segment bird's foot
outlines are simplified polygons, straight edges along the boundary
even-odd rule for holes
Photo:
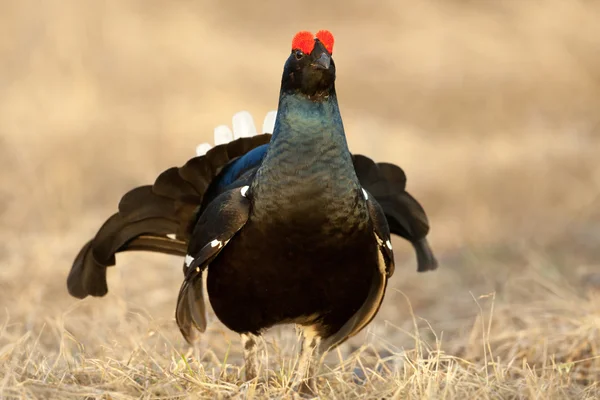
[[[317,381],[315,377],[310,377],[303,380],[298,384],[297,391],[302,397],[307,398],[312,398],[317,396],[318,392]]]
[[[259,336],[249,333],[241,334],[245,365],[244,366],[245,380],[248,382],[254,380],[258,377],[259,373],[259,369],[258,344]]]
[[[300,355],[297,371],[297,378],[296,388],[299,394],[305,397],[313,397],[317,396],[317,380],[315,376],[318,370],[320,360],[319,347],[321,339],[318,335],[313,327],[302,327],[303,333]]]

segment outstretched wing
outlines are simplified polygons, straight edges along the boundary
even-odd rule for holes
[[[204,332],[207,324],[203,290],[202,273],[240,229],[244,226],[249,216],[250,202],[245,196],[249,186],[243,186],[223,193],[213,200],[202,213],[195,227],[189,246],[189,252],[186,256],[184,269],[185,277],[179,293],[176,310],[176,320],[180,330],[186,340],[191,343],[197,340],[197,331]]]
[[[244,137],[211,149],[203,156],[192,158],[183,166],[170,168],[159,175],[154,184],[136,188],[124,195],[119,204],[118,211],[105,222],[93,239],[84,246],[75,259],[67,280],[67,286],[70,294],[79,298],[89,296],[104,296],[108,290],[106,279],[106,268],[115,264],[115,253],[131,250],[144,250],[185,256],[194,225],[198,217],[213,198],[232,186],[243,184],[244,180],[238,178],[250,176],[262,159],[260,151],[248,160],[245,156],[252,150],[268,143],[272,135],[258,135],[250,137]],[[229,180],[229,186],[219,182]],[[243,166],[235,167],[239,161]],[[236,179],[230,179],[234,174]]]
[[[429,231],[429,224],[427,216],[420,203],[406,191],[406,175],[400,167],[389,163],[376,163],[368,157],[361,155],[353,155],[353,159],[355,170],[361,185],[374,197],[381,207],[386,218],[391,232],[400,236],[409,241],[413,246],[417,255],[418,271],[422,272],[436,269],[438,264],[426,238]]]

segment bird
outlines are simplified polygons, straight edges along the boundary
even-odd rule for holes
[[[293,36],[291,50],[284,64],[277,110],[267,116],[262,134],[257,134],[252,124],[244,123],[244,114],[234,118],[235,139],[227,126],[215,128],[215,147],[206,144],[198,145],[197,154],[180,167],[171,167],[160,174],[153,184],[136,187],[123,195],[115,212],[77,254],[67,279],[68,292],[74,297],[103,296],[108,292],[106,269],[116,264],[116,253],[128,251],[150,251],[183,257],[183,281],[176,301],[175,318],[183,338],[190,344],[195,343],[207,326],[206,296],[217,318],[229,329],[239,334],[243,345],[245,378],[250,381],[259,375],[257,342],[267,329],[280,324],[294,324],[303,332],[296,377],[302,391],[317,391],[315,376],[321,356],[358,333],[373,320],[382,303],[388,282],[395,269],[391,235],[398,235],[411,243],[416,253],[417,272],[433,271],[439,266],[427,238],[430,229],[427,215],[418,201],[406,191],[406,176],[401,167],[350,152],[335,89],[336,67],[333,58],[334,37],[330,31],[322,30],[315,34],[303,30]],[[206,291],[202,278],[206,274]]]

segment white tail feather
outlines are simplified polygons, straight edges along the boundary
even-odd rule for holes
[[[241,111],[233,115],[232,120],[233,131],[226,125],[220,125],[214,128],[214,145],[216,146],[227,143],[235,139],[242,137],[250,137],[258,134],[254,122],[252,115],[247,111]],[[273,110],[267,113],[264,119],[262,127],[262,133],[273,133],[277,111]],[[208,143],[201,143],[196,148],[196,156],[204,156],[212,147],[212,145]]]
[[[202,143],[196,147],[196,156],[202,156],[206,154],[212,147],[209,143]]]
[[[224,125],[221,125],[214,128],[214,138],[215,146],[222,145],[220,144],[225,144],[233,140],[233,134],[231,130],[228,126]]]
[[[273,133],[277,112],[276,110],[272,110],[267,113],[264,119],[263,124],[262,132],[265,133]]]
[[[257,134],[256,128],[251,114],[247,111],[241,111],[233,115],[232,119],[233,131],[233,135],[235,139],[242,137],[248,137],[253,136]]]

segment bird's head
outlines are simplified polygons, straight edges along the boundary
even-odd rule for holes
[[[322,30],[317,33],[315,37],[312,33],[305,31],[298,32],[293,38],[291,53],[285,64],[282,80],[282,91],[300,93],[312,99],[317,100],[325,98],[329,95],[334,86],[335,76],[335,66],[331,57],[333,48],[334,40],[333,35],[328,31]]]

